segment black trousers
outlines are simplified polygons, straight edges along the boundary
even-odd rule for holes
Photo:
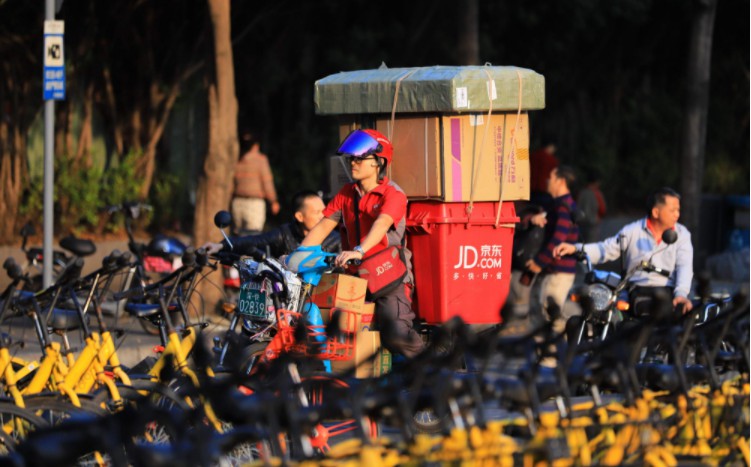
[[[653,302],[656,296],[663,294],[669,298],[670,306],[672,310],[672,301],[674,289],[671,287],[653,287],[637,286],[632,289],[629,294],[630,308],[633,312],[635,316],[647,316],[652,314],[653,310]]]
[[[415,331],[414,326],[415,313],[411,309],[411,301],[405,291],[405,287],[398,287],[394,292],[375,300],[375,315],[383,346],[391,352],[397,354],[401,354],[409,358],[413,357],[423,350],[424,345],[419,333]]]

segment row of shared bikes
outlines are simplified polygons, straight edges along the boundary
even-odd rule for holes
[[[356,367],[339,374],[332,371],[330,361],[351,359],[357,337],[345,323],[352,318],[342,309],[324,322],[309,296],[323,273],[332,270],[332,255],[312,248],[294,274],[280,261],[258,252],[246,257],[229,254],[212,256],[187,247],[178,268],[154,278],[137,272],[143,261],[134,253],[113,251],[94,272],[83,274],[81,258],[65,264],[50,287],[29,291],[30,273],[10,258],[2,265],[11,282],[0,296],[0,389],[0,466],[99,465],[133,466],[326,465],[559,465],[749,465],[749,305],[747,288],[730,298],[713,298],[706,277],[698,280],[696,305],[690,313],[675,313],[670,297],[657,294],[639,316],[622,309],[614,321],[589,289],[580,294],[581,317],[570,320],[562,333],[546,322],[512,334],[502,324],[480,331],[456,318],[426,332],[427,350],[410,360],[395,360],[390,371],[378,377],[355,378]],[[231,266],[240,271],[241,299],[224,307],[230,326],[211,342],[203,337],[206,321],[198,310],[200,284],[218,269]],[[130,319],[142,320],[158,331],[161,341],[152,355],[129,368],[121,363],[117,346],[127,335],[107,310],[118,309]],[[13,331],[22,323],[33,330],[40,349],[38,360],[20,359]]]

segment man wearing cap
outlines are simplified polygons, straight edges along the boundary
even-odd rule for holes
[[[344,267],[349,260],[361,260],[390,246],[403,246],[406,227],[407,199],[402,189],[385,176],[387,167],[392,162],[393,150],[391,142],[378,131],[369,129],[354,130],[342,143],[337,152],[348,157],[354,182],[344,186],[329,203],[324,211],[324,217],[308,234],[302,242],[302,246],[318,246],[341,222],[346,230],[341,241],[343,250],[337,257],[335,264]],[[411,290],[413,282],[411,271],[410,252],[404,247],[407,267],[410,271],[404,279],[404,287],[398,287],[393,291],[375,300],[375,312],[383,344],[391,352],[413,357],[423,349],[423,342],[413,326],[415,315],[411,308]],[[356,217],[355,201],[358,206]]]

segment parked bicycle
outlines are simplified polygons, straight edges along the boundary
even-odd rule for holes
[[[153,210],[152,206],[144,203],[128,201],[118,205],[107,206],[106,211],[111,215],[122,215],[124,219],[125,230],[128,237],[128,248],[135,258],[128,276],[124,281],[122,289],[127,289],[134,285],[145,286],[170,274],[181,266],[182,256],[186,250],[187,246],[175,237],[161,234],[156,235],[146,243],[136,240],[133,231],[133,225],[141,216],[143,212]],[[145,332],[156,336],[159,332],[158,327],[146,320],[138,320]],[[116,314],[122,313],[122,306],[117,306]]]
[[[43,286],[43,272],[44,252],[42,247],[32,246],[27,246],[29,237],[36,234],[33,224],[29,222],[24,225],[21,230],[22,242],[21,248],[26,258],[26,263],[23,267],[23,272],[29,275],[29,280],[24,283],[24,290],[35,292],[41,290]],[[78,238],[70,235],[61,239],[59,243],[63,250],[53,250],[52,271],[52,282],[62,274],[64,270],[79,258],[83,258],[92,255],[96,250],[96,246],[91,240]]]

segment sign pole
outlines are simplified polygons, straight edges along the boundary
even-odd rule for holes
[[[63,46],[64,22],[54,20],[56,9],[55,0],[45,0],[44,47],[44,77],[43,81],[44,97],[44,144],[43,207],[43,284],[45,288],[52,284],[53,238],[54,233],[53,229],[54,221],[53,209],[54,179],[54,122],[55,100],[61,100],[65,98],[65,80]]]

